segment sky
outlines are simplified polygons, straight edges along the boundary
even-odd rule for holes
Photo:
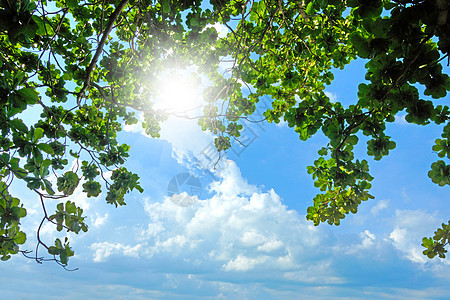
[[[439,158],[430,149],[442,132],[442,126],[420,126],[406,123],[403,111],[387,127],[387,132],[398,145],[389,155],[378,162],[366,155],[366,140],[362,137],[356,149],[356,157],[368,159],[373,177],[371,192],[376,198],[361,204],[357,214],[347,216],[340,226],[314,225],[304,217],[317,191],[305,168],[318,157],[317,152],[327,142],[321,133],[303,143],[287,124],[245,123],[242,140],[248,145],[245,149],[235,143],[212,170],[215,160],[212,135],[202,131],[195,121],[171,117],[162,127],[161,139],[153,139],[145,135],[139,125],[126,126],[118,140],[132,146],[127,166],[130,170],[139,174],[144,193],[134,192],[126,197],[127,206],[116,208],[106,203],[104,193],[96,198],[87,198],[79,189],[68,199],[83,207],[89,226],[89,232],[69,236],[76,253],[68,265],[78,271],[68,272],[53,263],[38,264],[19,255],[1,264],[0,300],[13,299],[447,299],[450,292],[450,260],[428,259],[422,255],[421,238],[430,235],[450,216],[449,188],[436,186],[427,176],[431,163]],[[357,85],[364,80],[364,61],[354,61],[343,71],[335,71],[335,81],[325,89],[329,98],[347,105],[356,101]],[[29,213],[21,225],[29,238],[24,248],[33,250],[36,244],[35,231],[42,215],[36,195],[16,187],[14,192],[23,202]],[[48,242],[65,235],[46,225],[41,237]],[[254,117],[256,121],[270,103],[270,99],[262,99]],[[434,103],[448,104],[449,96]],[[47,207],[55,206],[57,202],[49,201]]]

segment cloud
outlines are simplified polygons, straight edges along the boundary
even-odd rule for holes
[[[220,23],[216,23],[212,25],[207,25],[205,29],[207,28],[211,28],[212,27],[216,29],[219,38],[224,38],[229,33],[229,29],[224,25]]]
[[[396,216],[393,230],[389,236],[393,246],[402,253],[403,253],[404,257],[413,262],[423,264],[430,262],[422,253],[424,249],[421,245],[422,237],[431,235],[440,224],[440,220],[435,216],[420,210],[396,210],[395,214]]]
[[[134,257],[139,257],[139,251],[142,245],[137,245],[132,247],[124,245],[121,243],[117,243],[102,242],[98,243],[93,243],[90,248],[94,251],[93,262],[102,262],[106,261],[109,256],[116,253],[120,253],[125,256]]]
[[[236,163],[230,160],[223,160],[224,168],[220,170],[219,175],[221,179],[220,181],[216,181],[211,184],[211,190],[225,198],[233,198],[239,195],[245,195],[249,196],[257,192],[256,186],[250,185],[247,182],[242,176],[239,169],[236,164]]]
[[[213,142],[214,138],[212,134],[208,132],[202,131],[196,120],[191,120],[173,117],[169,117],[167,121],[161,124],[161,139],[168,141],[172,146],[174,157],[180,162],[187,159],[200,153],[209,145]]]
[[[406,116],[406,114],[401,114],[403,115],[398,114],[396,116],[395,114],[395,119],[394,123],[396,124],[403,125],[412,125],[412,124],[407,122],[405,118]]]
[[[337,100],[338,99],[337,94],[327,91],[324,92],[327,97],[329,98],[330,102],[335,103]]]
[[[108,218],[109,216],[109,214],[107,213],[102,216],[96,212],[95,214],[96,216],[92,223],[94,227],[98,227],[104,224]]]
[[[283,127],[288,128],[288,122],[284,120],[280,120],[280,121],[279,123],[275,123],[276,126],[279,127]]]
[[[363,249],[367,249],[373,247],[374,243],[375,239],[376,241],[376,236],[368,230],[365,230],[364,232],[360,234],[361,240],[362,240],[361,244],[361,248]]]
[[[223,267],[225,271],[247,271],[253,269],[256,265],[265,263],[269,257],[265,256],[260,256],[252,258],[241,255],[238,255],[237,257],[227,262]]]
[[[180,117],[170,116],[166,121],[161,123],[160,140],[165,140],[171,144],[173,157],[180,163],[184,165],[189,165],[192,160],[197,156],[202,153],[212,145],[213,145],[214,137],[211,133],[202,131],[201,127],[197,124],[197,120],[182,118]],[[140,121],[136,124],[124,126],[124,130],[127,132],[139,133],[149,138],[152,138],[146,134],[142,126],[143,114],[137,117]]]
[[[310,266],[305,266],[302,270],[290,272],[286,272],[284,275],[285,278],[296,282],[328,284],[342,284],[346,282],[345,279],[330,273],[331,265],[331,260],[326,260]]]
[[[242,176],[239,169],[233,161],[226,160],[224,170],[218,174],[220,180],[211,184],[210,191],[213,196],[206,200],[196,200],[191,207],[178,207],[167,197],[161,202],[154,202],[149,198],[142,199],[144,210],[148,217],[148,224],[141,227],[134,242],[128,240],[128,244],[106,241],[92,244],[94,262],[105,262],[114,255],[136,256],[149,261],[178,261],[172,266],[165,263],[160,266],[161,269],[174,268],[178,264],[199,268],[211,273],[234,272],[255,276],[270,276],[274,272],[286,280],[292,275],[285,275],[286,272],[294,272],[312,265],[310,259],[314,258],[315,263],[322,261],[322,254],[315,250],[321,244],[322,238],[327,235],[318,228],[313,226],[295,211],[287,208],[274,190],[262,191],[257,187],[249,184]],[[333,273],[328,264],[324,264],[324,271]],[[296,281],[303,281],[297,277]]]
[[[377,238],[375,234],[367,229],[361,232],[360,231],[358,238],[360,239],[353,238],[349,241],[345,241],[342,237],[342,241],[338,241],[338,244],[333,247],[335,253],[341,253],[346,255],[355,256],[362,258],[369,256],[373,259],[374,258],[381,259],[380,251],[388,245],[384,240]]]
[[[425,289],[419,284],[416,290],[403,289],[403,282],[410,279],[416,284],[424,277],[430,278],[430,268],[435,276],[442,273],[443,281],[447,282],[448,266],[438,260],[424,264],[421,259],[420,238],[431,234],[440,223],[436,216],[423,211],[413,211],[397,210],[395,215],[381,231],[371,227],[354,228],[342,239],[342,232],[346,230],[344,222],[338,229],[326,226],[315,227],[296,211],[288,208],[278,194],[272,189],[266,190],[248,183],[234,162],[225,160],[223,171],[216,173],[219,179],[209,186],[208,199],[196,200],[192,206],[182,207],[175,205],[169,197],[156,201],[147,195],[142,199],[131,198],[127,206],[119,210],[100,208],[105,204],[99,199],[92,199],[88,211],[94,225],[85,237],[81,235],[74,248],[77,254],[71,261],[71,266],[95,270],[95,275],[76,283],[77,289],[90,290],[104,277],[103,286],[120,281],[122,294],[137,292],[148,297],[172,299],[184,296],[197,299],[202,298],[296,299],[300,293],[307,298],[349,298],[379,299],[394,295],[418,295],[423,298],[426,293],[444,295],[438,288]],[[373,283],[379,284],[380,270],[389,270],[388,279],[398,280],[398,289],[374,288]],[[377,213],[392,203],[385,200],[376,204],[370,212]],[[107,293],[114,299],[120,289],[116,287]],[[79,299],[82,295],[71,293],[67,299]],[[417,273],[403,277],[414,266]],[[406,258],[399,261],[397,253]],[[427,228],[417,233],[423,225]],[[411,252],[412,246],[418,249]],[[114,227],[119,222],[120,227]],[[129,216],[124,218],[127,211]]]
[[[375,216],[382,210],[388,208],[390,201],[389,199],[385,199],[378,201],[371,209],[371,214]]]

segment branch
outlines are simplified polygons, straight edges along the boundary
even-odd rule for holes
[[[93,71],[99,58],[108,37],[113,27],[114,23],[126,5],[128,4],[129,0],[122,0],[116,8],[115,10],[109,18],[108,22],[102,36],[102,38],[99,43],[97,49],[93,58],[91,62],[86,71],[87,73],[87,77],[81,90],[79,93],[77,101],[78,105],[79,105],[80,100],[90,83],[92,71]]]
[[[399,76],[389,87],[383,96],[379,101],[381,102],[385,100],[393,88],[397,87],[397,86],[414,63],[419,57],[422,52],[423,45],[433,36],[430,33],[420,44],[417,52],[410,62],[409,61],[402,73]],[[336,147],[335,152],[335,156],[337,164],[339,165],[339,161],[337,157],[338,152],[350,135],[352,130],[358,127],[367,120],[367,118],[374,112],[374,108],[368,112],[364,113],[365,117],[358,122],[349,125],[343,132],[343,138],[340,144]]]

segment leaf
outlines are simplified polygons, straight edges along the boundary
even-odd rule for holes
[[[353,136],[350,136],[347,138],[347,142],[353,145],[356,145],[357,144],[359,139],[358,138],[356,135],[351,135]]]
[[[313,10],[314,1],[310,1],[307,6],[305,12],[307,15],[311,15],[311,14]]]
[[[53,189],[52,190],[52,186],[51,184],[47,179],[43,179],[44,184],[45,188],[45,189],[49,195],[54,195],[55,193]]]
[[[17,214],[18,218],[22,218],[26,216],[27,214],[27,213],[26,209],[22,207],[18,207],[17,210]]]
[[[96,176],[100,174],[101,173],[97,170],[97,166],[94,164],[88,164],[88,162],[83,160],[81,170],[82,168],[83,175],[86,179],[91,180],[95,178]]]
[[[23,132],[24,133],[28,132],[28,128],[27,127],[23,122],[22,120],[18,119],[12,119],[14,120],[10,121],[11,126],[19,131]]]
[[[50,246],[48,249],[48,253],[52,255],[56,255],[59,254],[60,250],[56,247],[54,246]]]
[[[62,192],[66,195],[72,195],[74,191],[78,185],[79,181],[79,179],[77,175],[73,172],[69,171],[63,174],[63,176],[58,178],[57,181],[57,185],[58,191]]]
[[[36,129],[35,127],[33,138],[34,142],[35,142],[42,138],[44,133],[44,130],[42,128],[38,127]]]
[[[20,231],[14,238],[14,241],[18,244],[24,244],[26,240],[26,236],[24,232]]]
[[[58,237],[55,241],[55,246],[59,249],[63,249],[62,243],[60,239]]]
[[[37,103],[38,95],[39,95],[37,91],[33,89],[29,88],[23,88],[21,89],[16,91],[16,94],[20,96],[23,100],[24,99],[27,104],[33,104]]]
[[[69,8],[73,8],[77,7],[78,3],[78,1],[76,0],[66,0],[66,3]]]
[[[25,74],[25,72],[21,71],[19,71],[14,77],[14,84],[16,85],[20,85],[22,81]]]
[[[48,154],[52,155],[54,154],[54,150],[53,149],[49,144],[41,143],[37,145],[38,148],[43,151],[47,153]]]
[[[162,4],[164,13],[168,14],[169,12],[170,14],[171,9],[171,5],[170,0],[162,0]]]
[[[66,212],[70,214],[74,214],[76,212],[76,208],[77,208],[75,204],[76,203],[70,202],[72,201],[67,201],[65,206],[66,208]]]
[[[100,184],[99,183],[92,180],[88,181],[83,184],[83,192],[85,192],[87,193],[87,197],[97,197],[101,192]]]

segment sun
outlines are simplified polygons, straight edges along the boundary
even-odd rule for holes
[[[186,113],[199,107],[202,102],[202,90],[199,77],[195,72],[188,70],[174,70],[164,73],[157,89],[157,93],[155,101],[155,108],[163,110],[172,113]]]

